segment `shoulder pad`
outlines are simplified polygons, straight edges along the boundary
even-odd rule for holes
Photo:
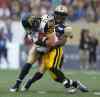
[[[55,30],[54,20],[49,20],[46,24],[44,28],[44,32],[48,34],[50,34],[56,31]]]

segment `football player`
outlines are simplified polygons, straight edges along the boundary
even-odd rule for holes
[[[42,56],[42,62],[38,70],[38,72],[36,72],[34,76],[30,79],[28,81],[23,89],[24,90],[28,90],[32,84],[33,83],[42,78],[42,77],[48,69],[49,72],[50,71],[51,76],[54,81],[58,82],[63,84],[65,88],[71,88],[69,87],[79,88],[82,92],[86,92],[88,91],[87,87],[78,81],[71,80],[65,77],[64,73],[61,70],[61,68],[63,64],[62,61],[63,63],[63,48],[62,48],[64,44],[65,44],[68,37],[72,38],[72,35],[71,30],[72,30],[70,26],[64,24],[65,18],[66,20],[67,14],[68,12],[66,7],[61,5],[62,6],[58,6],[55,10],[54,17],[54,21],[55,19],[54,23],[56,34],[57,37],[54,38],[57,38],[57,41],[53,42],[50,44],[51,43],[47,40],[46,42],[48,42],[51,48],[51,51],[50,51],[46,53]],[[69,91],[73,91],[76,89],[73,89]],[[45,26],[48,28],[49,30],[49,26]],[[45,28],[45,32],[47,32],[46,30]],[[49,31],[48,33],[50,33]]]
[[[48,42],[49,39],[53,41],[55,38],[56,34],[52,32],[56,32],[54,30],[54,22],[51,16],[49,19],[47,15],[45,17],[45,15],[41,17],[35,16],[29,16],[31,15],[27,16],[22,19],[22,23],[26,31],[26,36],[24,37],[31,39],[33,38],[29,38],[33,35],[31,34],[35,34],[33,36],[38,33],[38,37],[37,38],[35,37],[36,38],[34,42],[33,40],[33,45],[29,52],[26,64],[23,66],[17,80],[16,81],[16,82],[12,88],[10,88],[10,91],[13,92],[18,91],[20,86],[22,82],[22,81],[28,73],[33,64],[37,61],[39,61],[40,63],[41,57],[42,55],[43,57],[43,54],[48,52],[51,48],[49,48],[51,43],[50,42],[49,40]],[[37,78],[43,75],[39,72],[37,72],[36,75]]]
[[[60,6],[55,10],[54,19],[50,19],[49,22],[45,19],[43,23],[41,21],[41,23],[40,22],[40,18],[38,22],[37,23],[36,18],[34,21],[30,22],[33,18],[29,18],[28,22],[30,26],[29,28],[28,26],[28,30],[31,30],[29,29],[31,26],[33,32],[34,31],[38,31],[40,30],[36,28],[43,28],[43,32],[47,33],[44,36],[46,35],[46,37],[44,37],[38,41],[35,42],[35,44],[29,53],[28,61],[27,62],[22,69],[17,81],[16,80],[16,84],[10,89],[11,92],[16,91],[18,90],[20,85],[22,81],[29,71],[33,63],[38,59],[40,59],[40,55],[41,57],[41,65],[40,65],[38,70],[35,74],[27,83],[24,88],[26,90],[27,88],[28,90],[31,85],[31,84],[40,79],[47,70],[49,70],[52,74],[52,78],[56,81],[60,83],[63,83],[66,88],[70,88],[68,87],[72,86],[76,88],[79,87],[83,88],[80,90],[84,91],[88,91],[87,88],[78,81],[74,81],[66,78],[62,72],[61,73],[61,68],[62,62],[61,64],[63,57],[63,53],[62,44],[63,46],[66,42],[67,37],[73,37],[70,34],[70,32],[71,28],[67,26],[63,25],[64,20],[65,22],[65,18],[67,15],[67,11],[66,7],[62,6]],[[57,33],[56,32],[56,37],[55,34],[55,29]],[[43,19],[45,16],[41,18]],[[25,24],[24,22],[24,26],[25,28]],[[42,52],[42,56],[41,54],[40,52]],[[40,24],[42,23],[42,25],[40,25]],[[38,45],[39,47],[36,47]],[[43,46],[41,47],[40,47],[41,45]],[[43,26],[45,27],[40,27]],[[48,16],[47,17],[48,19]],[[41,30],[42,32],[42,29]]]

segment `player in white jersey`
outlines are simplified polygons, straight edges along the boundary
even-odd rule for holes
[[[48,52],[49,51],[50,43],[46,43],[48,42],[47,39],[48,41],[50,36],[51,37],[53,38],[51,39],[55,39],[53,37],[55,37],[56,35],[54,29],[53,20],[50,16],[50,18],[46,15],[41,17],[35,16],[27,16],[22,19],[22,23],[26,31],[26,35],[25,37],[27,38],[32,37],[32,34],[38,34],[38,37],[35,37],[35,42],[34,39],[33,40],[33,45],[29,52],[28,57],[26,63],[22,68],[17,80],[16,81],[15,85],[9,90],[12,91],[18,91],[20,86],[22,82],[22,81],[28,73],[33,64],[37,61],[39,61],[40,63],[41,57],[42,55],[43,57],[43,54]],[[37,76],[42,76],[42,74],[41,73],[37,73]],[[33,38],[34,38],[35,35],[33,35]]]

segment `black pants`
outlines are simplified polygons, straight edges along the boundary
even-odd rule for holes
[[[92,63],[96,63],[96,53],[94,52],[91,53],[90,51],[89,58],[89,63],[91,64]]]
[[[7,58],[8,55],[7,54],[7,48],[0,48],[0,63],[1,61],[2,56],[3,57],[7,60],[5,61],[9,60]]]

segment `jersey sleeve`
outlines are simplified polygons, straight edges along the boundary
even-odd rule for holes
[[[54,21],[53,20],[49,20],[46,24],[44,28],[44,31],[47,35],[51,34],[55,32],[55,28]]]

